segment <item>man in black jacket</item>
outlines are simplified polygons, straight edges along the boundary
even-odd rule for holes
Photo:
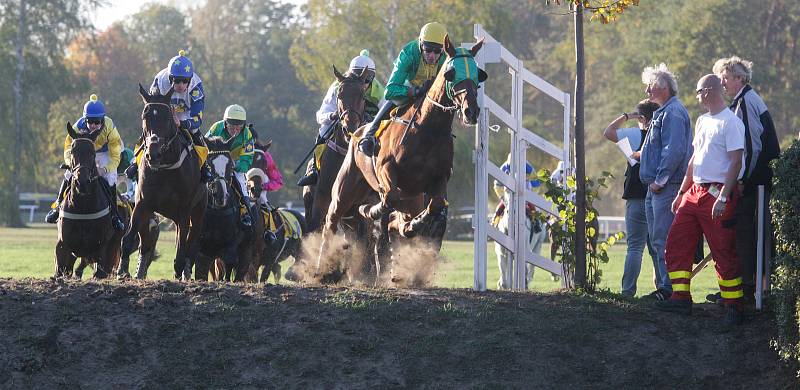
[[[758,186],[763,184],[766,188],[764,213],[769,217],[768,204],[769,194],[773,172],[768,163],[779,156],[780,148],[773,121],[765,103],[750,85],[752,74],[752,62],[744,60],[736,56],[720,59],[713,65],[713,72],[721,79],[726,95],[733,99],[730,108],[743,122],[745,127],[745,150],[744,173],[739,183],[739,190],[742,196],[739,200],[737,210],[737,250],[741,263],[741,270],[745,299],[752,300],[755,289],[757,234],[757,210]],[[772,234],[770,229],[764,235]],[[766,252],[772,248],[765,248]]]

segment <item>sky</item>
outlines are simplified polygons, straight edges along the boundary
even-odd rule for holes
[[[169,5],[181,9],[186,8],[187,1],[167,0],[108,0],[109,5],[96,10],[90,17],[93,23],[98,30],[104,30],[113,23],[139,11],[145,4],[152,3],[157,3]],[[281,0],[285,3],[298,4],[305,4],[305,0]],[[191,4],[197,4],[196,1]]]

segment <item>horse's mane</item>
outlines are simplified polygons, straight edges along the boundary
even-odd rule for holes
[[[222,151],[227,150],[225,143],[226,140],[220,136],[212,136],[207,138],[206,139],[206,143],[210,151]]]

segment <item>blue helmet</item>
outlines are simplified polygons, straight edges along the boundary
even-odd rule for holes
[[[184,50],[180,50],[177,56],[173,57],[170,61],[168,66],[169,68],[169,77],[191,78],[194,73],[193,66],[192,62],[184,55],[186,54]]]
[[[96,94],[91,94],[89,101],[85,103],[83,111],[83,116],[86,118],[103,118],[106,114],[104,105],[98,98]]]

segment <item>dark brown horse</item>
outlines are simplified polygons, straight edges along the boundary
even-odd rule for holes
[[[356,142],[352,142],[334,184],[332,201],[327,214],[317,271],[323,277],[332,271],[321,267],[330,237],[336,231],[340,220],[347,212],[376,192],[380,195],[380,203],[361,210],[364,217],[381,220],[381,246],[388,247],[389,218],[393,211],[395,228],[403,237],[413,237],[428,230],[435,224],[443,226],[446,215],[446,188],[452,171],[453,151],[452,123],[457,112],[465,125],[475,125],[478,117],[477,88],[486,78],[486,73],[477,68],[473,56],[482,48],[482,39],[469,50],[453,47],[448,38],[444,46],[448,59],[424,95],[388,125],[380,139],[380,147],[373,159],[357,151]],[[423,202],[423,195],[429,200],[426,208]],[[355,135],[360,136],[364,131],[363,126]],[[381,262],[375,262],[380,272]]]
[[[359,74],[349,73],[345,77],[333,66],[333,71],[339,85],[337,92],[337,105],[340,121],[327,143],[327,148],[321,157],[319,174],[317,183],[311,191],[312,201],[311,213],[306,213],[309,232],[317,231],[324,220],[331,201],[331,190],[337,174],[345,158],[351,134],[355,132],[364,121],[364,115],[365,105],[364,94],[368,86],[365,82],[367,72],[363,71]]]
[[[143,156],[138,171],[138,186],[131,224],[131,229],[140,233],[139,261],[136,278],[145,278],[151,259],[146,256],[153,252],[147,237],[151,215],[155,212],[173,221],[176,227],[176,255],[174,261],[174,278],[190,280],[193,263],[197,253],[197,242],[202,225],[207,203],[206,186],[201,182],[199,157],[193,148],[191,140],[178,129],[173,119],[173,109],[170,101],[173,90],[169,90],[165,96],[157,95],[152,96],[139,85],[140,93],[144,103],[142,115],[143,125]]]
[[[95,160],[95,149],[94,142],[100,132],[98,131],[88,134],[80,134],[67,122],[67,132],[73,140],[70,146],[71,152],[71,160],[69,164],[71,175],[69,186],[58,222],[58,239],[55,250],[55,278],[71,276],[77,257],[86,258],[89,263],[96,262],[95,278],[106,278],[111,272],[118,256],[122,233],[111,228],[111,217],[109,201],[102,191],[100,180],[105,180],[98,173]]]

